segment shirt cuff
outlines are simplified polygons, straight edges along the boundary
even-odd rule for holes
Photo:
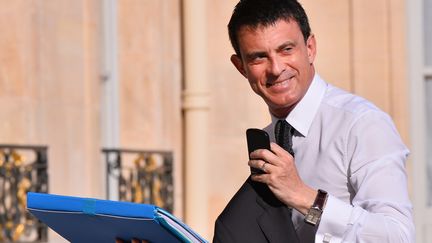
[[[319,243],[323,242],[324,243],[336,243],[341,242],[344,234],[346,230],[349,223],[349,220],[353,207],[337,198],[329,195],[325,206],[315,238],[315,242]]]

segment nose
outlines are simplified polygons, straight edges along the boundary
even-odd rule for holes
[[[269,73],[270,73],[274,76],[278,76],[284,71],[286,67],[283,61],[280,57],[276,56],[275,56],[271,58],[270,57]]]

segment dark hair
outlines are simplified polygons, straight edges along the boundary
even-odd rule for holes
[[[273,24],[282,19],[287,21],[294,20],[298,23],[306,43],[311,31],[306,13],[300,3],[296,0],[240,0],[235,7],[228,25],[229,38],[234,49],[237,55],[240,55],[240,51],[237,34],[241,27],[246,26],[256,28],[260,25],[265,26]]]

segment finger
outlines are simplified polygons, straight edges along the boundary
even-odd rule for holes
[[[267,161],[269,160],[266,158],[270,158],[274,157],[274,153],[269,150],[265,149],[257,149],[250,154],[250,158],[253,159],[259,159]]]
[[[277,144],[278,143],[271,142],[270,147],[272,152],[276,154],[277,155],[282,154],[280,153],[284,153],[282,152],[286,150]]]
[[[265,173],[272,173],[270,172],[274,170],[273,169],[274,165],[271,164],[266,162],[267,161],[259,160],[250,160],[248,163],[249,166],[260,170],[264,172]]]
[[[253,174],[252,176],[251,174],[251,179],[254,181],[263,183],[268,184],[269,174]]]
[[[277,157],[272,151],[265,149],[257,149],[250,154],[250,159],[253,160],[259,160],[264,161],[271,164],[275,164],[274,163],[273,161],[277,159]],[[261,163],[260,162],[258,166],[260,166],[263,164]]]
[[[292,159],[292,156],[282,148],[278,145],[275,143],[271,143],[271,147],[272,151],[265,149],[259,149],[251,153],[250,156],[252,160],[263,160],[273,165],[278,166],[284,164],[283,160],[281,160],[281,158],[285,158],[289,159],[291,157]]]
[[[265,161],[261,160],[249,160],[248,162],[248,166],[258,169],[260,169],[260,168]]]
[[[281,147],[277,144],[272,142],[271,145],[271,149],[274,154],[278,157],[286,157],[293,158],[293,156],[287,151],[283,148]]]

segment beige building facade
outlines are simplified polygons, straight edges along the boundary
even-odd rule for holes
[[[270,120],[266,107],[259,97],[253,94],[247,82],[235,69],[228,59],[233,52],[228,39],[226,26],[237,0],[84,0],[80,1],[60,0],[0,0],[0,108],[2,115],[0,121],[0,144],[22,144],[47,145],[49,150],[50,193],[106,198],[105,167],[100,148],[113,147],[174,151],[174,214],[183,219],[206,238],[212,239],[214,220],[248,175],[245,130],[250,127],[264,127]],[[416,173],[423,173],[428,159],[421,155],[428,149],[412,142],[413,135],[426,130],[426,125],[413,132],[413,126],[423,119],[422,111],[410,112],[413,96],[413,84],[426,77],[413,75],[413,70],[423,68],[423,64],[415,62],[420,58],[412,53],[412,47],[422,32],[412,21],[422,5],[422,1],[386,0],[346,1],[302,0],[318,43],[316,65],[318,73],[328,82],[369,99],[392,116],[403,139],[415,154],[407,163],[410,191],[417,215],[429,210],[422,195],[427,191],[427,175],[417,178]],[[431,223],[416,217],[419,243],[432,238],[423,231]],[[51,234],[51,242],[62,242],[58,236]],[[424,190],[415,189],[420,184]],[[425,97],[418,103],[425,103]]]

